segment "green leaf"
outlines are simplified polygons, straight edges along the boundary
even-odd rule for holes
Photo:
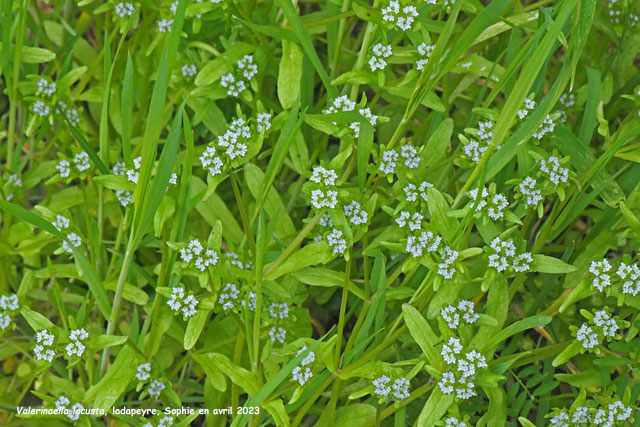
[[[568,273],[573,272],[577,270],[574,266],[570,265],[559,259],[539,254],[532,255],[533,261],[531,265],[531,269],[533,272],[546,273]]]
[[[331,251],[327,242],[325,240],[310,244],[296,251],[291,255],[280,265],[265,278],[267,280],[274,280],[288,273],[291,273],[306,267],[321,263],[325,263],[332,258]],[[269,270],[269,265],[264,268]]]
[[[375,420],[376,413],[376,409],[374,406],[362,403],[351,403],[351,404],[337,408],[335,412],[335,416],[334,423],[335,427],[363,427],[368,425]]]
[[[89,388],[84,397],[83,402],[89,406],[94,408],[108,410],[120,399],[130,382],[134,379],[137,367],[135,354],[129,346],[124,346],[122,348],[106,373],[99,382]]]
[[[454,125],[453,119],[447,118],[441,122],[427,141],[426,145],[421,154],[421,167],[427,168],[432,166],[441,160],[450,143]]]
[[[425,404],[419,416],[417,423],[418,427],[432,427],[446,413],[448,408],[454,403],[455,396],[454,393],[443,395],[439,387],[435,387],[426,403]]]
[[[209,316],[210,311],[201,309],[196,312],[196,314],[189,319],[186,330],[184,336],[184,346],[185,350],[190,350],[196,343],[201,334],[204,327]]]
[[[316,267],[308,267],[292,273],[295,278],[308,285],[322,287],[343,287],[345,282],[344,272],[334,270],[326,268]],[[362,300],[364,300],[364,293],[355,283],[351,282],[349,284],[349,291]]]
[[[483,349],[483,353],[494,348],[511,336],[531,328],[544,326],[551,322],[552,317],[548,316],[536,315],[538,316],[532,316],[515,322],[499,331],[484,344]]]
[[[433,367],[439,368],[444,362],[441,356],[436,350],[436,345],[440,340],[438,336],[436,335],[422,315],[415,308],[408,304],[403,304],[402,309],[405,322],[409,331],[416,342],[420,347]]]
[[[21,59],[23,63],[30,64],[34,64],[43,63],[51,61],[56,58],[56,54],[53,52],[47,49],[37,47],[23,46],[22,49],[22,55]]]
[[[578,388],[599,387],[601,386],[601,377],[599,371],[593,369],[589,369],[575,374],[555,374],[554,376],[558,381],[566,383]]]
[[[450,208],[442,194],[433,187],[427,189],[428,200],[427,200],[432,224],[437,232],[442,235],[445,241],[451,243],[455,240],[458,225],[457,220],[447,215],[450,210]]]
[[[302,70],[303,56],[302,51],[297,43],[291,42],[287,40],[282,40],[282,58],[280,62],[277,85],[277,94],[281,104],[284,109],[290,109],[300,94],[300,85],[302,77]]]
[[[254,375],[249,371],[235,364],[225,355],[217,353],[209,353],[208,358],[212,360],[217,367],[236,384],[244,389],[248,394],[255,394],[258,390],[258,384]]]

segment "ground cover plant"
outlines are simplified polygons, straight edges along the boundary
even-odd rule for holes
[[[493,1],[471,0],[223,0],[133,1],[7,0],[0,2],[0,211],[0,425],[221,426],[607,426],[638,425],[640,342],[640,268],[638,264],[640,155],[640,3],[628,0]]]

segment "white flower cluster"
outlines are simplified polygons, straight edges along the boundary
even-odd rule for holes
[[[382,9],[383,20],[394,24],[400,29],[407,32],[411,27],[415,19],[418,15],[417,9],[413,6],[407,6],[401,7],[398,0],[393,0],[389,2],[388,6]]]
[[[45,117],[49,115],[50,111],[50,107],[42,101],[40,100],[36,100],[32,106],[32,110],[33,112],[41,117]]]
[[[335,228],[331,232],[326,238],[329,245],[332,249],[333,255],[343,255],[347,248],[347,244],[346,241],[343,237],[343,232]]]
[[[604,338],[613,338],[619,329],[619,326],[615,320],[604,310],[595,311],[591,324],[583,323],[576,332],[576,338],[581,344],[584,349],[590,350],[601,344]]]
[[[417,149],[412,144],[408,143],[402,146],[401,145],[399,152],[394,148],[383,151],[379,165],[379,169],[384,175],[392,174],[395,172],[398,160],[402,158],[405,166],[410,169],[414,169],[418,168],[420,161]]]
[[[441,276],[446,279],[452,279],[454,275],[456,270],[453,264],[457,259],[459,255],[459,252],[450,248],[449,246],[445,246],[443,250],[442,258],[442,262],[438,264],[438,269],[437,273]]]
[[[289,306],[285,303],[272,303],[269,307],[269,313],[272,318],[277,319],[284,319],[289,317]]]
[[[135,377],[140,381],[145,381],[150,378],[151,374],[151,363],[148,362],[138,365]]]
[[[395,220],[397,224],[400,228],[408,227],[412,231],[420,230],[422,227],[422,221],[425,217],[423,215],[417,212],[412,215],[407,211],[400,211],[399,215]]]
[[[180,252],[181,259],[190,266],[194,267],[201,272],[204,272],[207,267],[214,266],[218,263],[218,253],[212,249],[205,249],[198,239],[192,239],[186,247],[181,249]]]
[[[172,29],[173,19],[161,19],[158,23],[158,31],[161,33],[166,33],[171,32]]]
[[[538,187],[537,182],[535,178],[529,176],[524,179],[518,186],[519,191],[522,195],[524,199],[527,206],[535,208],[543,199],[541,191]]]
[[[390,394],[399,401],[407,399],[410,395],[409,391],[410,383],[408,379],[404,377],[396,378],[391,384],[391,380],[387,375],[383,375],[371,381],[374,388],[374,394],[385,399],[388,399]]]
[[[270,129],[271,127],[271,122],[272,114],[268,112],[261,112],[263,113],[258,113],[256,121],[257,121],[257,128],[258,132],[266,131]]]
[[[503,272],[510,267],[517,273],[527,272],[530,268],[530,265],[533,261],[531,253],[527,252],[516,254],[516,248],[512,240],[501,240],[498,236],[491,242],[490,247],[495,253],[490,255],[488,259],[488,266],[495,268],[499,272]]]
[[[70,420],[74,421],[78,420],[85,408],[82,404],[78,402],[74,404],[69,407],[70,401],[66,396],[62,395],[55,401],[54,404],[58,410],[66,415]]]
[[[343,112],[355,111],[356,107],[356,103],[352,101],[345,95],[344,95],[334,99],[328,109],[324,110],[323,114],[333,114]],[[372,126],[375,126],[377,122],[378,116],[373,114],[370,109],[367,107],[357,110],[361,115],[368,120]],[[349,126],[354,132],[355,138],[359,137],[360,127],[360,122],[352,122]],[[338,122],[332,122],[335,127]]]
[[[46,78],[42,78],[38,81],[37,86],[37,93],[49,97],[56,93],[56,83],[54,82],[49,82]]]
[[[410,254],[415,258],[421,257],[426,250],[427,253],[436,252],[438,249],[442,238],[430,231],[422,230],[416,235],[409,235],[406,242],[405,251]]]
[[[235,73],[229,73],[225,73],[221,78],[220,82],[221,86],[227,89],[227,95],[237,97],[248,88],[245,81],[237,77]],[[244,55],[236,64],[240,71],[238,72],[248,81],[252,79],[258,72],[258,67],[253,61],[253,55]]]
[[[461,319],[467,324],[473,324],[478,320],[479,316],[474,309],[474,302],[466,300],[460,300],[457,306],[451,305],[444,307],[441,311],[441,316],[451,329],[455,329],[459,326]]]
[[[361,207],[360,203],[354,200],[343,208],[345,216],[350,223],[357,226],[357,225],[366,224],[368,221],[368,213]]]
[[[575,98],[574,94],[564,94],[560,96],[559,102],[566,108],[570,108],[574,106],[575,104]]]
[[[121,18],[123,18],[127,16],[131,16],[135,10],[135,8],[133,4],[128,2],[120,2],[115,5],[114,10],[117,16]]]
[[[8,188],[7,189],[6,200],[9,201],[13,199],[14,195],[13,190],[20,188],[24,185],[23,184],[20,177],[16,174],[12,174],[8,176],[7,180],[7,184]]]
[[[187,295],[186,294],[184,287],[172,287],[171,299],[167,303],[172,310],[177,313],[182,312],[183,318],[187,319],[191,317],[196,314],[197,310],[196,309],[199,301],[191,294]]]
[[[535,101],[529,98],[525,98],[524,102],[525,106],[525,108],[518,110],[517,114],[518,114],[519,118],[522,119],[526,118],[529,113],[529,111],[533,110],[536,106],[536,105]]]
[[[331,169],[326,169],[321,166],[317,166],[313,169],[310,181],[316,184],[316,188],[313,188],[311,192],[311,203],[315,209],[329,208],[332,209],[336,207],[338,202],[337,197],[338,193],[336,189],[336,181],[338,178],[337,173]]]
[[[593,409],[587,406],[579,406],[573,409],[571,414],[568,410],[563,410],[558,413],[549,419],[551,427],[564,427],[585,426],[592,425],[606,427],[612,427],[622,425],[621,422],[628,420],[631,416],[632,412],[632,408],[625,405],[619,401],[614,401],[605,408],[601,408]],[[596,413],[592,416],[593,410]]]
[[[247,307],[251,311],[255,311],[257,302],[257,295],[255,292],[251,291],[247,294],[247,296],[245,300],[244,298],[241,302],[242,308]]]
[[[372,52],[373,54],[369,61],[369,64],[372,71],[380,70],[384,70],[386,68],[387,64],[386,58],[389,58],[392,54],[392,49],[391,45],[383,45],[382,43],[378,43],[372,47]]]
[[[533,134],[534,137],[539,140],[543,138],[546,134],[554,131],[555,127],[555,123],[549,114],[547,114],[544,119],[542,123],[540,124],[538,128]]]
[[[472,206],[474,206],[477,213],[485,212],[487,216],[493,220],[499,220],[504,218],[504,209],[508,207],[508,199],[503,195],[498,193],[490,194],[490,192],[486,187],[481,190],[477,189],[469,190],[469,195],[472,200]]]
[[[196,64],[186,64],[181,67],[181,72],[183,77],[191,77],[197,74],[197,69],[195,65]]]
[[[70,331],[69,338],[70,342],[65,348],[68,357],[72,357],[75,356],[80,357],[83,355],[86,348],[85,344],[83,343],[89,336],[85,329],[81,328],[79,329],[75,329]]]
[[[234,252],[229,251],[225,251],[224,254],[225,258],[229,259],[230,263],[235,266],[241,269],[251,269],[252,265],[251,261],[250,261],[245,264],[243,264],[239,259],[239,255]]]
[[[622,262],[616,272],[619,278],[623,281],[622,286],[622,292],[629,295],[636,296],[640,291],[640,269],[637,264],[628,265]]]
[[[299,366],[295,367],[292,372],[293,380],[298,382],[300,386],[304,386],[309,379],[313,377],[313,373],[308,365],[314,362],[315,358],[315,353],[311,350],[302,360]],[[296,356],[298,356],[308,349],[305,344],[297,353]]]
[[[4,295],[0,296],[0,330],[4,330],[8,328],[11,323],[12,319],[11,315],[19,310],[19,304],[17,294],[12,294],[8,295]]]
[[[62,246],[63,250],[67,253],[73,253],[72,247],[78,248],[82,243],[82,239],[76,233],[72,232],[67,232],[65,238],[66,240],[63,241]],[[52,224],[58,231],[63,232],[70,227],[70,223],[69,219],[62,215],[58,214]]]
[[[588,270],[591,275],[593,275],[592,283],[595,288],[602,292],[611,285],[611,277],[609,273],[608,273],[612,268],[607,259],[605,258],[601,261],[592,261]]]
[[[549,179],[554,185],[558,185],[562,182],[563,183],[567,183],[569,176],[569,169],[561,167],[560,162],[557,156],[551,155],[547,160],[543,159],[540,159],[540,170],[549,177]]]
[[[227,311],[235,308],[235,303],[237,302],[240,292],[234,283],[226,283],[223,289],[223,293],[220,294],[218,301],[218,303],[222,305],[223,310]]]
[[[150,396],[152,396],[156,397],[160,395],[165,388],[166,387],[164,383],[156,379],[149,384],[147,391]]]
[[[450,417],[445,420],[445,422],[444,427],[469,427],[468,424],[461,420],[455,417]]]
[[[403,189],[407,201],[411,202],[415,202],[418,200],[418,196],[422,198],[426,202],[428,197],[427,193],[427,189],[433,187],[433,185],[427,181],[423,181],[417,186],[412,183],[408,183]]]
[[[133,159],[133,168],[131,169],[125,169],[124,172],[127,177],[127,180],[133,183],[137,184],[139,179],[139,171],[141,167],[142,156],[138,156]]]
[[[168,415],[159,419],[157,426],[154,426],[152,423],[148,422],[142,425],[141,427],[169,427],[173,426],[174,420],[173,416],[169,415]],[[218,1],[211,0],[213,1],[211,2],[217,3]],[[199,0],[197,1],[200,2]]]
[[[428,45],[424,42],[417,46],[417,53],[423,58],[417,59],[416,66],[418,70],[422,71],[427,64],[435,48],[435,45]]]
[[[286,338],[286,332],[285,328],[273,326],[269,331],[270,340],[273,342],[277,341],[281,343],[284,343]]]
[[[34,351],[36,360],[44,360],[48,362],[52,362],[55,355],[55,351],[53,350],[54,340],[54,336],[45,329],[36,332],[36,344],[34,347]]]
[[[63,114],[69,123],[73,126],[77,126],[80,121],[79,113],[76,108],[71,107],[67,107],[65,101],[59,100],[56,107],[56,112],[59,114]]]
[[[250,125],[243,117],[235,118],[224,134],[218,137],[216,145],[209,145],[200,157],[200,161],[203,167],[208,169],[210,175],[214,176],[222,174],[222,169],[224,165],[223,156],[229,161],[246,156],[253,134]]]
[[[476,395],[474,379],[478,368],[488,368],[485,357],[476,351],[472,350],[462,355],[463,349],[459,339],[452,337],[442,346],[441,354],[450,369],[444,372],[442,378],[437,385],[444,394],[451,394],[455,392],[456,397],[460,399],[468,399]]]

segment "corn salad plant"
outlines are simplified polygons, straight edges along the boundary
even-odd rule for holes
[[[635,0],[105,0],[3,0],[0,4],[0,362],[0,423],[4,426],[369,426],[639,426],[640,368],[640,218],[640,4]]]

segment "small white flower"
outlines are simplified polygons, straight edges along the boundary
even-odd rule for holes
[[[408,379],[404,377],[399,378],[395,379],[391,387],[393,391],[391,392],[395,398],[399,400],[405,400],[410,396],[409,391],[410,383]]]
[[[405,6],[401,8],[398,0],[391,0],[388,6],[382,9],[383,20],[395,24],[400,29],[407,32],[411,27],[415,19],[418,15],[417,9],[413,6]]]
[[[183,77],[191,77],[197,74],[197,69],[195,65],[196,64],[186,64],[181,67],[181,70]]]
[[[136,374],[136,378],[140,381],[145,381],[150,378],[151,364],[148,362],[138,365]]]
[[[405,248],[406,252],[411,254],[415,258],[422,256],[423,252],[434,252],[438,249],[441,239],[441,238],[430,231],[423,231],[417,236],[408,236]]]
[[[222,174],[223,163],[220,157],[216,155],[216,150],[214,146],[208,146],[204,152],[200,157],[200,160],[203,167],[208,169],[210,175],[214,176]]]
[[[333,255],[339,255],[344,254],[347,248],[346,240],[342,237],[343,233],[339,230],[334,228],[331,233],[327,237],[327,241],[331,247]]]
[[[174,422],[174,418],[173,417],[168,415],[161,418],[158,423],[157,427],[170,427],[172,426]]]
[[[257,65],[253,61],[253,55],[244,55],[237,63],[238,68],[242,70],[243,75],[245,79],[250,80],[258,73]]]
[[[298,366],[292,370],[292,374],[293,380],[298,382],[302,386],[311,378],[313,377],[313,374],[309,367]]]
[[[125,190],[117,190],[116,193],[116,197],[121,205],[124,207],[128,206],[132,201],[132,196],[130,192]]]
[[[90,168],[90,163],[88,154],[85,152],[80,152],[74,156],[73,161],[76,168],[81,172],[85,171]]]
[[[575,424],[584,424],[589,422],[590,420],[589,408],[584,406],[580,406],[580,407],[575,408],[574,412],[571,418],[571,422]]]
[[[519,185],[519,189],[521,194],[525,196],[526,204],[531,207],[536,207],[543,199],[540,189],[537,186],[537,182],[534,178],[530,177],[526,177]]]
[[[381,70],[385,69],[387,65],[387,61],[385,59],[390,57],[392,54],[392,49],[391,45],[384,45],[380,43],[374,45],[372,49],[373,55],[369,60],[369,64],[372,71]]]
[[[463,348],[460,342],[460,340],[452,336],[445,345],[444,343],[441,350],[441,354],[447,364],[455,364],[457,360],[456,355],[460,354]]]
[[[272,327],[269,331],[269,335],[272,342],[276,342],[277,341],[281,343],[285,342],[286,335],[286,331],[284,328],[280,327]]]
[[[35,101],[32,107],[32,111],[38,115],[42,117],[45,117],[49,115],[50,111],[50,107],[43,102],[43,101],[39,100]]]
[[[257,130],[260,132],[269,130],[271,127],[271,123],[270,121],[272,116],[271,113],[265,112],[261,113],[258,113],[257,118]]]
[[[12,294],[10,295],[4,295],[0,296],[0,309],[7,311],[17,311],[19,308],[19,303],[17,294]]]
[[[75,233],[71,232],[66,235],[66,240],[62,242],[62,249],[67,253],[73,253],[73,249],[71,248],[77,248],[81,245],[82,241],[81,237],[79,236]]]
[[[85,408],[80,402],[73,404],[66,414],[69,419],[73,421],[78,420],[80,416],[83,412]]]
[[[42,78],[38,81],[37,86],[37,93],[40,93],[48,97],[52,96],[56,91],[56,83],[54,82],[49,82],[46,78]]]
[[[333,190],[328,190],[324,191],[320,189],[316,189],[311,191],[311,203],[316,209],[320,209],[326,207],[331,209],[335,208],[338,202],[337,197],[337,191]]]
[[[115,5],[115,14],[121,18],[123,18],[126,16],[131,16],[135,10],[135,8],[132,3],[126,2],[120,2]]]
[[[223,289],[223,293],[219,295],[218,303],[222,305],[224,311],[234,308],[236,300],[237,300],[240,293],[235,284],[231,283],[227,283]]]
[[[164,383],[158,380],[153,380],[149,385],[147,390],[149,395],[152,396],[159,396],[165,388],[166,387]]]
[[[171,297],[167,303],[171,309],[175,312],[182,312],[183,318],[187,319],[191,317],[196,314],[197,310],[196,309],[199,301],[192,295],[186,295],[185,289],[182,287],[173,287]]]
[[[545,118],[538,128],[536,132],[533,133],[533,136],[539,140],[545,135],[554,131],[555,127],[555,123],[548,113]]]
[[[62,230],[67,228],[71,225],[69,219],[62,215],[57,215],[55,220],[52,224],[58,231],[62,231]]]
[[[457,311],[455,306],[449,305],[442,309],[440,313],[442,318],[448,325],[452,329],[456,329],[460,322],[460,316]]]
[[[560,413],[556,415],[550,419],[550,427],[569,427],[569,415],[565,412],[560,412]]]
[[[37,360],[44,360],[48,362],[52,362],[54,357],[55,357],[55,353],[52,348],[54,341],[54,336],[45,329],[36,332],[36,344],[34,347],[34,352]]]
[[[245,82],[241,80],[236,80],[232,73],[225,73],[221,78],[220,82],[223,87],[227,89],[227,95],[237,97],[245,90],[246,90],[246,86]]]
[[[384,174],[392,174],[394,173],[399,155],[395,150],[391,149],[383,152],[382,155],[382,159],[379,165],[379,170]]]
[[[416,65],[418,70],[422,71],[427,64],[435,48],[435,45],[428,45],[423,42],[417,48],[418,54],[424,58],[422,58],[417,60]]]
[[[451,371],[447,371],[443,373],[442,379],[438,383],[440,390],[445,394],[449,394],[453,393],[454,389],[455,379],[455,374]]]
[[[410,144],[404,144],[400,149],[400,155],[405,159],[404,163],[407,168],[411,169],[416,169],[419,165],[420,159],[414,146]]]
[[[608,272],[611,270],[611,266],[607,260],[608,259],[604,259],[600,262],[592,261],[588,271],[593,275],[593,286],[597,288],[601,293],[606,288],[611,285],[611,277]]]
[[[54,402],[55,408],[61,410],[66,408],[70,403],[70,401],[66,396],[62,395]]]
[[[553,184],[558,185],[560,182],[565,183],[568,181],[569,174],[569,170],[566,168],[561,168],[559,160],[556,156],[550,156],[547,160],[543,159],[540,160],[540,170],[550,177],[548,178]]]
[[[348,205],[344,206],[343,210],[346,218],[354,225],[359,225],[368,223],[368,213],[362,209],[360,203],[354,200]]]
[[[331,169],[326,169],[321,166],[316,166],[313,170],[311,176],[309,180],[315,183],[327,186],[334,186],[336,181],[338,177],[336,172]]]
[[[526,252],[517,255],[512,258],[512,267],[514,271],[520,273],[529,271],[531,265],[533,260],[531,253]]]
[[[269,312],[272,318],[280,319],[284,319],[289,317],[289,306],[285,303],[272,303],[269,307]]]
[[[300,364],[302,366],[306,366],[314,362],[315,358],[315,353],[311,350],[303,359]],[[305,344],[297,353],[296,356],[298,356],[308,349],[307,348]]]
[[[173,21],[173,19],[161,19],[158,23],[158,30],[160,33],[164,33],[171,32]]]
[[[582,345],[586,349],[591,349],[599,345],[598,335],[591,327],[586,324],[582,324],[578,331],[577,330],[576,338]]]
[[[575,103],[575,99],[574,94],[563,94],[560,98],[559,100],[562,105],[567,108],[573,107]]]
[[[468,427],[468,424],[454,417],[450,417],[445,420],[445,422],[444,427]]]
[[[383,376],[377,378],[372,381],[373,386],[375,387],[374,392],[375,395],[382,397],[386,399],[391,391],[391,387],[389,386],[390,378],[385,375],[381,375]]]

